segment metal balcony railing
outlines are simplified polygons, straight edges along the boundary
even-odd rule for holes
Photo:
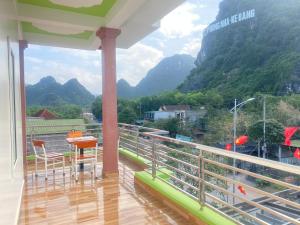
[[[277,225],[300,224],[300,167],[260,158],[193,143],[181,141],[168,137],[168,132],[156,129],[124,124],[119,124],[119,146],[126,149],[147,160],[149,166],[145,171],[151,174],[154,179],[160,179],[198,202],[202,206],[211,207],[221,214],[233,220],[238,224],[273,224]],[[32,139],[43,139],[51,149],[64,152],[70,149],[65,140],[66,134],[71,130],[83,130],[85,134],[99,137],[99,143],[102,143],[102,129],[101,124],[83,125],[41,126],[27,127],[28,148],[30,153]],[[158,175],[165,174],[168,179]]]
[[[91,135],[97,137],[99,143],[102,143],[102,126],[98,122],[94,124],[85,124],[59,125],[41,125],[27,126],[26,130],[27,132],[27,155],[31,155],[34,154],[32,147],[32,139],[40,139],[45,141],[47,149],[51,149],[51,151],[59,152],[63,153],[65,152],[69,152],[70,148],[68,143],[66,141],[66,137],[68,133],[73,130],[78,130],[83,131],[84,135]]]
[[[153,179],[159,179],[179,190],[200,203],[201,206],[205,205],[213,208],[223,215],[231,218],[239,224],[300,224],[300,167],[260,158],[193,143],[178,140],[165,136],[166,132],[154,129],[136,126],[120,124],[120,146],[129,150],[146,159],[150,162],[146,171],[152,175]],[[166,175],[169,179],[161,178],[158,173]]]

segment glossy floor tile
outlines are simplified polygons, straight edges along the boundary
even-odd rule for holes
[[[45,181],[43,175],[35,177],[33,172],[29,171],[25,185],[19,225],[70,225],[74,224],[91,225],[95,224],[116,225],[120,224],[129,225],[156,224],[179,224],[186,225],[191,224],[174,211],[164,205],[158,200],[134,185],[134,179],[133,175],[136,168],[128,162],[122,160],[119,165],[120,174],[119,177],[93,180],[89,172],[82,173],[77,184],[72,177],[68,168],[64,178],[61,170],[56,171],[55,175],[50,173],[48,181]],[[98,165],[98,172],[100,175],[101,165]]]

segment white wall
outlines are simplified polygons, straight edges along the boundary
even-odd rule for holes
[[[8,19],[5,15],[13,16],[15,14],[13,1],[8,0],[0,1],[0,225],[12,225],[17,224],[18,217],[21,200],[23,183],[22,142],[21,113],[20,88],[19,57],[19,53],[17,29],[17,23]],[[9,68],[8,56],[9,48],[13,52],[15,60],[15,85],[16,129],[14,129],[11,107],[12,103],[11,94],[12,86],[10,81],[12,77]],[[13,135],[16,130],[16,142],[17,158],[15,162],[14,161],[13,150]],[[8,45],[7,36],[10,40],[10,47]]]
[[[154,114],[154,120],[167,119],[171,118],[175,118],[175,113],[173,112],[155,111]]]

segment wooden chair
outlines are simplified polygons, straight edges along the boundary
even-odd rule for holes
[[[75,178],[77,182],[78,180],[78,169],[77,165],[80,163],[83,163],[90,162],[91,166],[91,174],[95,173],[94,174],[94,177],[97,178],[96,170],[97,158],[98,145],[97,140],[89,140],[87,141],[79,141],[74,143],[75,149],[75,155],[73,159],[72,157],[72,167],[75,167],[73,171],[75,171]],[[91,153],[87,153],[82,155],[80,155],[80,149],[88,149],[92,151]]]
[[[65,159],[64,154],[60,153],[52,152],[47,152],[45,146],[45,142],[42,140],[32,140],[33,149],[35,154],[35,174],[37,177],[37,170],[38,160],[40,160],[44,161],[45,169],[45,178],[47,181],[48,177],[48,166],[51,165],[52,165],[53,171],[54,174],[55,172],[55,165],[60,164],[62,164],[63,168],[63,175],[65,175]]]
[[[73,131],[68,132],[67,137],[67,138],[71,138],[82,137],[83,136],[83,132],[81,131],[71,130]]]
[[[83,137],[83,132],[81,131],[75,130],[73,130],[67,133],[67,138],[72,138]],[[71,162],[72,154],[73,146],[71,145],[69,145],[69,152],[70,158],[69,162]]]

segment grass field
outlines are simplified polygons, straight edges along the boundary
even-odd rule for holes
[[[85,131],[85,123],[83,119],[58,119],[54,120],[27,120],[26,124],[27,130],[27,134],[31,134],[32,131],[35,134],[51,134],[56,133],[67,132],[71,130],[80,130]]]

